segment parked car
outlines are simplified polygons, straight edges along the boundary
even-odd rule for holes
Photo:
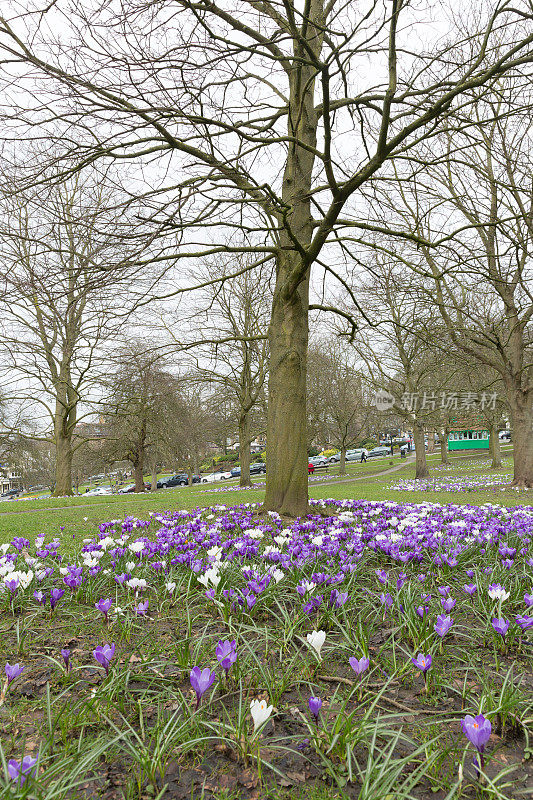
[[[235,467],[231,470],[230,475],[231,478],[240,477],[241,473],[241,468],[239,467]]]
[[[390,447],[379,446],[374,448],[367,453],[367,458],[382,457],[390,455]]]
[[[1,494],[1,497],[5,499],[9,499],[10,498],[15,497],[20,494],[22,490],[18,488],[16,488],[7,491]]]
[[[499,439],[501,440],[505,440],[510,441],[511,439],[511,431],[509,430],[504,430],[499,432]]]
[[[135,491],[135,485],[133,482],[132,484],[128,484],[124,486],[120,489],[119,488],[118,493],[122,494],[125,493],[131,493]],[[145,481],[144,486],[145,491],[150,491],[151,489],[151,483],[146,482]]]
[[[327,459],[329,463],[336,463],[340,462],[340,453],[337,453],[332,455]]]
[[[206,483],[217,482],[225,480],[231,478],[231,472],[227,471],[223,472],[218,472],[206,474],[201,476],[201,482]]]
[[[250,474],[253,475],[262,474],[266,474],[266,464],[262,462],[255,462],[250,465]]]
[[[84,495],[86,497],[93,496],[97,496],[108,495],[112,493],[111,487],[95,487],[97,488],[87,490]]]
[[[325,457],[321,456],[315,456],[317,457],[313,457],[309,458],[308,463],[316,467],[314,468],[327,466],[328,461]]]
[[[160,479],[157,483],[157,488],[171,488],[177,486],[182,486],[189,485],[189,479],[187,473],[182,473],[169,477]],[[192,483],[200,483],[202,478],[198,475],[193,475]]]
[[[354,449],[347,450],[346,455],[346,461],[360,461],[363,453],[368,456],[369,451],[365,448],[358,448]]]

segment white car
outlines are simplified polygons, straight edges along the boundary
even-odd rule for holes
[[[219,482],[217,481],[228,480],[231,476],[231,472],[217,472],[213,473],[210,473],[201,477],[201,482],[204,483]]]
[[[85,491],[84,497],[97,496],[108,495],[112,493],[111,487],[97,487],[86,492]]]

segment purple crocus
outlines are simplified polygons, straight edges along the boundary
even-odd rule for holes
[[[17,663],[18,664],[10,665],[7,661],[5,667],[5,672],[7,679],[7,685],[13,682],[24,670],[24,666]]]
[[[369,658],[365,656],[360,659],[355,658],[357,657],[352,657],[348,660],[351,667],[358,676],[360,676],[368,669],[369,665]]]
[[[10,759],[7,766],[8,775],[10,779],[18,782],[21,787],[25,783],[26,779],[29,775],[35,775],[35,766],[37,763],[37,758],[33,758],[30,756],[24,756],[20,763],[14,759]]]
[[[147,613],[149,605],[149,600],[145,600],[147,601],[139,602],[137,606],[134,606],[134,612],[139,616],[145,616]]]
[[[456,600],[452,598],[446,598],[441,601],[441,603],[443,610],[447,613],[448,613],[453,609],[456,604]]]
[[[115,644],[106,644],[97,646],[95,650],[93,650],[93,656],[98,663],[103,666],[107,674],[109,674],[110,663],[115,653]]]
[[[431,667],[432,663],[432,659],[431,655],[418,654],[416,658],[412,658],[411,660],[414,665],[415,666],[422,671],[425,681],[427,672]]]
[[[503,618],[494,618],[491,623],[496,633],[500,634],[504,638],[506,634],[510,625],[509,621]]]
[[[492,727],[490,721],[481,714],[474,717],[468,714],[461,722],[462,730],[467,738],[479,753],[480,763],[482,769],[484,765],[484,760],[483,753],[492,731]],[[477,762],[475,762],[476,769],[477,771]]]
[[[71,653],[70,649],[61,649],[61,655],[64,661],[65,667],[65,672],[68,674],[71,668],[70,659]]]
[[[525,593],[524,598],[525,605],[528,607],[532,607],[533,605],[533,592],[531,593]]]
[[[437,617],[437,621],[434,627],[435,632],[442,638],[445,636],[452,626],[454,619],[448,616],[440,615]]]
[[[314,718],[318,727],[320,710],[322,706],[322,700],[318,697],[313,697],[313,696],[309,698],[308,704],[310,711]]]
[[[477,590],[477,585],[472,583],[468,584],[465,584],[463,588],[466,593],[470,596],[472,596]]]
[[[59,601],[63,596],[65,592],[65,590],[57,588],[53,588],[51,591],[50,596],[51,611],[53,612],[56,606]]]
[[[196,665],[190,672],[190,679],[191,685],[196,694],[197,701],[196,706],[197,710],[199,708],[202,695],[212,686],[216,676],[216,672],[211,672],[209,668],[202,669]]]
[[[219,640],[216,650],[216,656],[222,668],[225,672],[227,678],[231,667],[235,662],[237,658],[236,644],[235,640],[230,641],[226,640]]]
[[[8,579],[4,579],[4,584],[9,591],[13,598],[17,594],[19,585],[19,578]]]
[[[515,618],[517,625],[524,631],[533,628],[533,616],[523,615],[516,615]]]
[[[95,604],[95,608],[103,614],[107,624],[108,620],[108,613],[111,607],[113,602],[111,598],[102,598]]]

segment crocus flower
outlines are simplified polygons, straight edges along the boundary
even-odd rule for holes
[[[39,590],[35,591],[34,590],[33,596],[37,603],[44,606],[45,605],[47,600],[47,596],[43,591]]]
[[[477,591],[477,585],[472,583],[470,584],[465,584],[463,588],[466,593],[471,596]]]
[[[367,670],[369,666],[369,658],[365,656],[358,660],[356,657],[350,657],[349,663],[354,672],[359,676]]]
[[[422,654],[418,654],[416,658],[412,658],[411,660],[414,665],[421,670],[424,676],[430,668],[432,664],[432,658],[430,654],[426,656]]]
[[[501,618],[494,618],[491,623],[495,631],[503,637],[505,637],[509,627],[510,623],[508,620]]]
[[[216,650],[216,656],[227,677],[230,669],[237,659],[236,644],[235,640],[229,641],[225,641],[219,640]]]
[[[110,663],[115,653],[115,645],[114,643],[110,645],[106,643],[104,645],[100,645],[93,651],[93,655],[95,659],[100,665],[104,667],[106,674],[109,674]]]
[[[392,607],[393,603],[393,599],[390,593],[382,593],[380,595],[380,599],[381,603],[385,606],[385,609]]]
[[[52,588],[50,595],[50,599],[51,609],[53,612],[57,604],[64,594],[64,590],[57,588]]]
[[[503,601],[509,598],[510,594],[506,589],[499,584],[493,584],[488,586],[488,594],[491,599],[496,600],[501,600]]]
[[[517,624],[523,631],[533,628],[533,616],[521,615],[516,615],[515,618]]]
[[[316,724],[318,726],[320,710],[322,706],[322,700],[317,697],[310,697],[308,703],[311,714],[314,716]]]
[[[145,600],[147,601],[139,602],[137,606],[134,606],[134,609],[133,609],[138,616],[145,616],[148,610],[149,604],[149,600]]]
[[[441,601],[441,605],[442,605],[444,611],[448,613],[449,612],[453,609],[456,604],[456,600],[452,598],[446,598]]]
[[[67,674],[70,670],[71,666],[70,663],[70,659],[71,653],[69,649],[61,649],[61,655],[64,661],[65,665],[65,670]]]
[[[311,647],[315,650],[320,661],[321,658],[321,650],[326,638],[326,632],[322,630],[318,631],[314,631],[306,636],[307,641]]]
[[[190,679],[191,685],[196,694],[197,702],[196,707],[198,710],[202,695],[211,687],[216,677],[216,672],[211,672],[209,668],[202,669],[196,665],[190,672]]]
[[[267,721],[271,714],[273,709],[273,705],[267,706],[267,701],[254,699],[250,704],[250,711],[253,719],[254,727],[254,733]]]
[[[526,606],[529,607],[533,606],[533,592],[531,593],[526,593],[524,596],[524,601]]]
[[[95,608],[103,614],[107,623],[108,620],[108,613],[110,609],[113,602],[111,598],[104,598],[106,599],[101,599],[95,604]]]
[[[5,672],[7,679],[7,685],[13,682],[16,678],[20,676],[24,669],[24,666],[19,664],[10,665],[9,663],[6,663],[5,668]]]
[[[37,763],[37,758],[33,758],[30,756],[24,756],[20,763],[13,759],[9,760],[7,767],[9,778],[18,782],[21,787],[24,784],[28,776],[35,773],[35,766]]]
[[[453,622],[453,618],[448,616],[440,615],[437,617],[437,621],[434,627],[435,631],[441,638],[445,636],[452,626]]]
[[[429,607],[427,605],[425,606],[417,606],[415,610],[418,616],[423,619],[425,615],[427,615],[429,611]]]
[[[484,760],[483,753],[486,745],[490,737],[492,729],[490,721],[481,714],[474,717],[468,714],[461,722],[462,729],[467,738],[477,750],[479,754],[481,769],[484,765]],[[475,761],[476,771],[477,769],[477,764]]]

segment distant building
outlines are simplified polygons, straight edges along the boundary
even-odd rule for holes
[[[22,475],[18,469],[5,465],[0,465],[0,488],[2,493],[16,489],[21,487],[22,483]]]
[[[463,417],[452,418],[451,423],[451,429],[448,435],[448,451],[465,450],[488,450],[490,442],[489,432],[480,415],[473,413]]]

